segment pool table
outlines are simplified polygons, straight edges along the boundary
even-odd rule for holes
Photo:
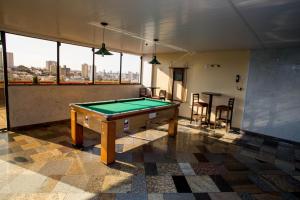
[[[129,99],[125,99],[105,101],[82,103],[74,103],[70,104],[71,124],[71,137],[73,145],[82,146],[83,142],[83,127],[85,127],[101,133],[101,154],[100,159],[103,163],[108,164],[115,162],[115,141],[117,133],[123,132],[127,130],[142,127],[147,127],[147,123],[153,120],[167,120],[169,124],[168,133],[169,136],[176,136],[177,132],[177,120],[179,103],[176,103],[145,98],[133,98]]]

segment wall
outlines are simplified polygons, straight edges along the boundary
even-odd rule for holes
[[[244,102],[246,82],[249,62],[249,51],[217,51],[213,52],[208,52],[189,54],[181,54],[177,53],[165,54],[158,54],[158,59],[162,64],[154,67],[153,74],[153,79],[154,85],[166,90],[168,89],[169,75],[169,66],[177,67],[181,67],[188,65],[189,69],[187,71],[187,102],[180,105],[180,115],[186,117],[190,117],[191,109],[191,97],[192,93],[200,93],[206,91],[219,92],[224,95],[220,97],[214,97],[213,104],[213,111],[214,113],[215,106],[221,104],[227,104],[228,98],[232,96],[236,98],[235,109],[234,107],[233,126],[236,127],[241,127],[241,125],[244,107]],[[239,85],[243,87],[242,92],[236,89],[235,77],[238,73],[241,77],[241,81]],[[222,67],[206,67],[207,64],[220,64]],[[201,94],[201,100],[208,102],[207,96]],[[214,120],[214,114],[210,119]]]
[[[251,59],[249,71],[248,85],[245,108],[243,127],[246,130],[284,139],[300,142],[300,136],[299,132],[300,128],[300,119],[299,115],[300,111],[300,48],[293,48],[289,49],[258,50],[251,52]]]
[[[124,98],[129,98],[138,97],[140,85],[86,85],[69,86],[35,86],[9,86],[9,92],[10,118],[11,126],[14,127],[48,122],[69,119],[69,109],[68,104],[73,103],[95,101]]]

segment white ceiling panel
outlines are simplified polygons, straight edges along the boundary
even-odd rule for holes
[[[256,33],[262,43],[264,47],[277,47],[296,46],[300,46],[300,0],[232,0],[242,15]]]
[[[158,52],[165,52],[188,51],[188,52],[231,49],[247,49],[267,47],[276,47],[297,45],[300,37],[299,30],[299,0],[178,0],[130,0],[124,1],[114,0],[0,0],[0,29],[20,33],[64,41],[68,41],[98,47],[102,41],[102,29],[99,25],[101,21],[109,22],[109,26],[105,38],[108,48],[140,54],[152,53],[152,40],[159,37]]]

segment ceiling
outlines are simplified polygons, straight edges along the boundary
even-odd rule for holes
[[[98,24],[102,21],[109,22],[109,27],[106,31],[105,41],[108,48],[140,54],[151,53],[153,48],[151,42],[155,37],[160,39],[157,49],[158,53],[183,51],[190,52],[235,49],[248,49],[282,47],[300,46],[300,0],[125,0],[24,0],[0,0],[0,29],[6,31],[44,38],[70,42],[98,47],[102,41],[102,27]]]

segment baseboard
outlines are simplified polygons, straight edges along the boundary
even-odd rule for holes
[[[283,142],[295,145],[300,145],[300,142],[297,142],[281,138],[272,136],[266,135],[262,133],[252,132],[253,131],[241,130],[247,135],[248,135],[262,138],[267,140],[271,140],[277,142]]]
[[[55,121],[40,123],[27,125],[14,127],[10,128],[10,131],[14,131],[27,130],[29,129],[42,127],[47,126],[53,125],[59,123],[65,123],[70,121],[70,119],[66,119],[62,120]]]

